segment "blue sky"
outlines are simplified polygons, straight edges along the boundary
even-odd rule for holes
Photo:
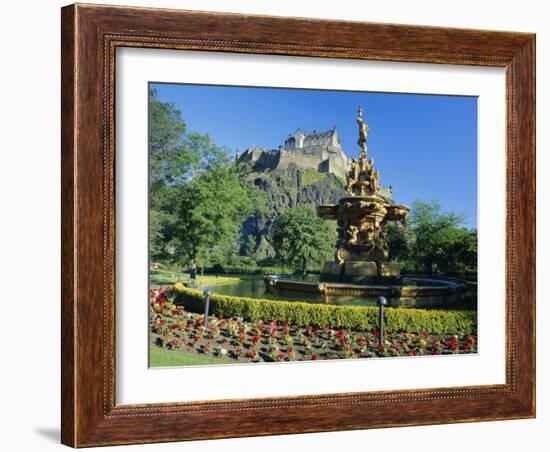
[[[409,205],[416,199],[427,201],[438,200],[444,208],[466,216],[466,227],[477,227],[477,97],[290,89],[213,86],[151,83],[161,100],[173,102],[180,110],[189,130],[210,134],[215,143],[241,152],[253,145],[277,149],[294,129],[323,131],[336,126],[345,152],[349,157],[356,157],[360,151],[357,143],[358,131],[356,120],[358,104],[363,106],[364,116],[370,127],[368,142],[369,157],[373,158],[380,173],[380,184],[393,187],[393,197],[397,203]]]

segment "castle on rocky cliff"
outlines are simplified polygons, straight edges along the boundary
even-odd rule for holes
[[[257,146],[253,146],[245,151],[242,155],[237,155],[237,163],[249,162],[254,171],[260,171],[280,169],[286,169],[291,163],[301,169],[314,169],[322,173],[331,173],[345,180],[349,160],[343,151],[336,127],[331,130],[320,132],[315,131],[309,132],[298,129],[286,139],[279,149],[269,149]]]

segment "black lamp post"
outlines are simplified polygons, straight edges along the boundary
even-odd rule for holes
[[[379,296],[377,300],[377,303],[379,307],[379,346],[382,346],[384,343],[384,308],[388,303],[387,299],[383,296]]]
[[[205,297],[205,306],[204,321],[204,325],[205,329],[207,327],[208,319],[208,314],[209,308],[210,298],[213,293],[214,292],[210,289],[205,289],[203,293]]]

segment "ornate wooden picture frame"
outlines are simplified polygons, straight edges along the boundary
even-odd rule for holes
[[[535,38],[533,34],[213,13],[84,5],[74,5],[62,8],[62,383],[62,443],[75,447],[188,440],[492,420],[528,418],[535,417]],[[115,85],[116,48],[129,47],[390,61],[502,67],[506,75],[506,383],[498,385],[299,396],[136,405],[115,404]]]

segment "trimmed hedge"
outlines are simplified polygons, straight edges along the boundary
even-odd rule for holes
[[[327,304],[316,304],[304,302],[278,301],[212,294],[210,301],[210,313],[227,317],[241,317],[248,321],[255,321],[259,320],[268,321],[274,320],[285,321],[301,326],[316,325],[322,326],[329,325],[334,328],[340,327],[354,330],[367,331],[372,330],[378,326],[378,307],[368,307],[343,306]],[[409,308],[386,308],[385,313],[385,325],[387,330],[393,332],[401,332],[420,333],[426,331],[432,334],[454,334],[475,333],[477,329],[477,316],[475,311],[429,310]],[[184,305],[188,311],[200,313],[204,312],[204,297],[201,291],[188,288],[179,282],[175,287],[175,303]]]

